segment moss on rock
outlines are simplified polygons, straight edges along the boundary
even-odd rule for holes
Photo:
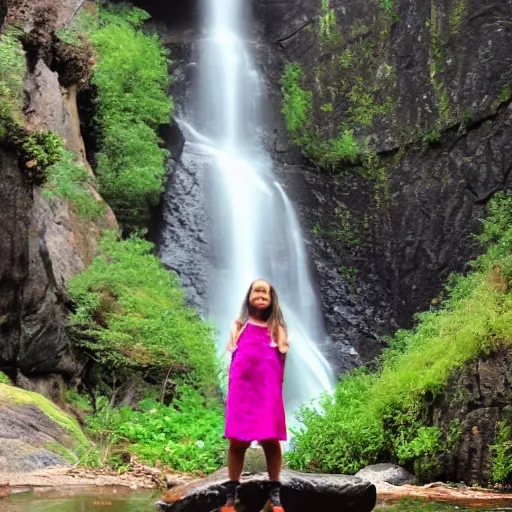
[[[89,442],[82,431],[76,420],[67,414],[45,397],[34,392],[26,391],[16,387],[4,384],[0,384],[0,408],[8,407],[15,408],[18,406],[33,406],[39,410],[52,422],[63,429],[72,439],[77,445],[87,445]]]

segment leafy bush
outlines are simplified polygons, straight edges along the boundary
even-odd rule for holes
[[[176,275],[169,273],[152,253],[152,244],[135,236],[119,242],[113,232],[106,232],[100,244],[101,254],[96,258],[88,269],[70,280],[68,288],[71,297],[77,306],[70,320],[74,340],[81,347],[110,374],[121,374],[126,370],[139,370],[149,382],[161,384],[167,377],[190,383],[207,394],[216,388],[218,371],[214,341],[214,331],[211,325],[202,321],[194,310],[186,305],[183,291]]]
[[[105,396],[100,399],[97,413],[86,417],[87,431],[99,444],[93,458],[91,453],[83,452],[82,464],[87,465],[100,465],[105,462],[118,467],[123,464],[122,452],[128,452],[136,456],[140,461],[154,465],[158,462],[179,471],[208,473],[218,469],[225,460],[226,446],[222,435],[223,427],[223,408],[217,400],[206,399],[190,386],[182,386],[177,389],[181,396],[168,406],[149,398],[140,402],[138,411],[128,407],[112,408]]]
[[[98,55],[98,63],[94,69],[92,81],[97,91],[96,106],[97,114],[96,119],[100,129],[99,152],[96,156],[96,172],[99,177],[101,193],[114,210],[122,224],[129,229],[145,224],[150,206],[158,203],[163,186],[165,150],[159,147],[158,127],[169,122],[173,104],[167,93],[169,82],[167,62],[168,55],[156,35],[144,33],[141,29],[142,24],[149,16],[145,11],[122,4],[118,6],[101,9],[96,25],[87,14],[79,24],[79,29],[85,29],[89,39]]]
[[[444,390],[449,377],[468,363],[499,345],[512,343],[512,295],[509,290],[512,274],[512,197],[499,194],[492,200],[488,218],[484,223],[484,232],[477,238],[488,246],[487,252],[472,263],[474,270],[466,277],[454,277],[447,288],[449,296],[442,309],[434,310],[418,315],[419,322],[416,328],[408,331],[399,331],[381,358],[379,372],[371,374],[359,369],[342,380],[332,397],[325,397],[322,410],[303,409],[302,418],[306,428],[298,433],[295,451],[289,454],[290,463],[294,468],[334,472],[353,473],[365,465],[378,461],[391,459],[420,468],[428,475],[436,469],[430,464],[450,448],[450,443],[440,442],[439,433],[428,421],[428,404]],[[457,437],[458,429],[455,424],[448,433],[453,443]]]
[[[77,213],[84,218],[91,219],[99,218],[105,212],[105,206],[103,202],[97,200],[91,193],[89,186],[91,179],[84,167],[77,162],[74,155],[69,151],[63,149],[60,159],[47,168],[45,172],[45,181],[44,194],[49,197],[56,196],[69,200],[75,208]]]

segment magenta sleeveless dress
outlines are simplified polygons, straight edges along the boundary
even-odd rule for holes
[[[284,359],[277,347],[273,346],[268,327],[247,323],[238,340],[237,347],[233,353],[230,367],[226,411],[225,438],[249,442],[270,439],[286,440],[286,424],[282,390],[284,371]]]

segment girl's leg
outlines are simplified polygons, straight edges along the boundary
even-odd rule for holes
[[[235,512],[235,504],[237,500],[239,481],[243,468],[245,453],[250,444],[242,441],[231,439],[229,444],[228,455],[228,473],[229,481],[224,484],[226,496],[226,504],[220,508],[220,512]]]
[[[279,481],[281,471],[282,467],[282,455],[281,446],[280,442],[276,439],[268,439],[270,440],[261,441],[261,445],[264,451],[266,459],[267,465],[267,469],[270,481]]]
[[[269,501],[264,510],[275,512],[284,512],[281,503],[280,492],[281,488],[281,484],[279,480],[282,467],[282,454],[280,442],[275,439],[271,439],[260,442],[266,457],[269,479],[268,486],[269,497]]]
[[[246,451],[250,445],[250,443],[245,442],[232,439],[230,441],[228,452],[228,476],[230,480],[235,481],[239,480],[243,470],[245,455]]]

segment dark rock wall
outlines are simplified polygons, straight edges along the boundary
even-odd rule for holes
[[[117,221],[109,208],[101,221],[92,222],[79,217],[68,202],[57,198],[48,198],[27,180],[24,163],[14,155],[9,145],[0,146],[0,242],[0,370],[4,371],[21,387],[38,390],[57,400],[61,398],[52,388],[52,381],[81,377],[86,360],[74,350],[66,331],[66,320],[69,313],[65,288],[66,281],[89,265],[96,251],[101,230],[105,228],[117,229]],[[53,37],[56,28],[69,21],[83,2],[76,0],[26,2],[19,0],[8,3],[7,21],[19,24],[25,33],[25,49],[27,53],[27,69],[24,88],[25,102],[25,129],[29,132],[40,130],[53,130],[65,139],[68,147],[90,172],[81,135],[76,98],[78,85],[82,85],[83,73],[78,73],[70,83],[70,74],[66,75],[66,88],[62,83],[60,73],[50,68],[58,52],[54,46],[60,44]],[[98,201],[102,200],[94,189],[90,189]]]
[[[371,306],[359,310],[372,332],[383,332],[395,325],[409,327],[413,313],[428,307],[451,271],[466,271],[466,263],[478,250],[472,237],[486,211],[486,204],[495,191],[509,188],[511,131],[510,92],[512,73],[507,51],[512,42],[511,27],[512,3],[470,0],[397,1],[393,2],[342,0],[319,1],[255,0],[254,7],[263,39],[269,43],[274,62],[267,66],[269,80],[274,89],[272,110],[276,111],[280,77],[286,62],[299,62],[304,72],[303,88],[312,93],[311,127],[324,141],[337,135],[340,127],[352,129],[365,155],[377,157],[372,164],[367,158],[351,164],[337,164],[331,173],[315,170],[313,164],[298,166],[297,155],[286,141],[280,124],[274,136],[275,160],[304,175],[309,187],[309,197],[297,193],[295,198],[304,214],[304,227],[317,233],[312,238],[312,253],[316,262],[342,274],[346,287],[355,292],[357,302]],[[320,284],[327,315],[345,315],[343,294],[332,295],[332,281],[321,273]],[[358,329],[352,339],[356,345],[363,329]]]
[[[512,418],[512,351],[508,348],[503,348],[496,351],[493,355],[476,361],[454,375],[451,379],[445,393],[433,406],[433,423],[448,431],[453,420],[459,420],[458,427],[461,433],[460,437],[451,455],[444,462],[443,466],[446,473],[442,476],[449,481],[457,482],[462,481],[468,484],[492,484],[492,454],[490,448],[495,442],[498,422],[507,415]]]

